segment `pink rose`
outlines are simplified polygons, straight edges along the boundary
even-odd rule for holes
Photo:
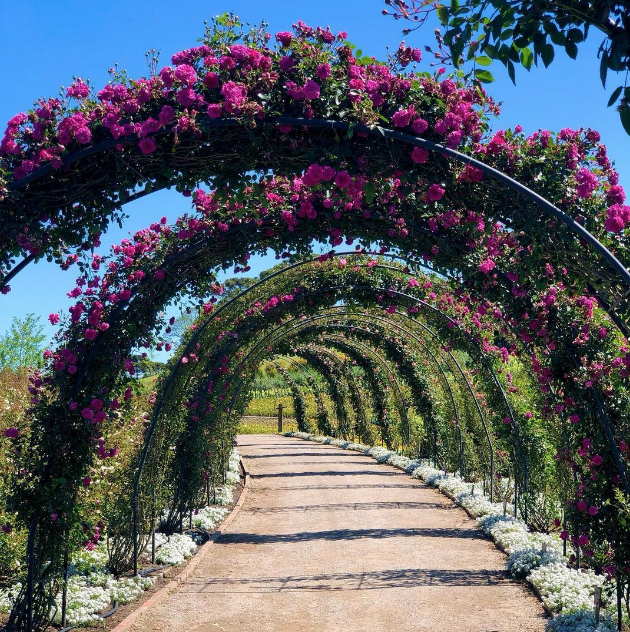
[[[412,131],[417,134],[422,134],[428,129],[428,125],[427,121],[421,118],[418,118],[413,121],[412,126]]]
[[[184,84],[190,84],[194,83],[197,79],[197,74],[194,68],[187,64],[180,64],[175,70],[175,77],[180,80]]]
[[[175,112],[174,108],[168,105],[164,105],[161,109],[159,115],[159,121],[162,126],[164,126],[171,122],[172,119],[174,118]]]
[[[337,173],[334,179],[335,184],[340,188],[346,189],[352,184],[352,180],[348,172],[343,170]]]
[[[392,119],[393,122],[396,127],[406,127],[409,123],[411,119],[413,112],[411,109],[404,109],[400,110],[393,114]]]
[[[423,148],[419,147],[414,147],[411,154],[411,157],[414,162],[420,164],[424,163],[428,160],[430,153],[429,151]]]
[[[221,104],[210,104],[207,108],[207,114],[209,118],[213,119],[220,118],[222,114],[222,108]]]
[[[289,46],[293,38],[292,34],[289,32],[278,32],[275,37],[277,41],[281,43],[281,45],[285,47]]]
[[[329,63],[325,63],[319,65],[316,72],[317,77],[321,80],[324,80],[331,76],[331,69]]]
[[[216,89],[219,85],[220,82],[219,77],[215,72],[210,72],[205,75],[203,82],[207,89]]]
[[[587,505],[585,501],[581,500],[577,502],[576,505],[577,510],[583,513],[585,513],[587,510]]]
[[[92,137],[91,131],[86,127],[79,127],[74,133],[75,139],[81,144],[85,144],[89,143]]]
[[[154,139],[150,138],[143,138],[138,144],[142,154],[147,155],[152,153],[156,151],[157,147]]]
[[[318,83],[312,80],[308,80],[305,84],[303,88],[304,98],[308,100],[318,99],[320,95],[320,87]]]
[[[436,184],[432,184],[429,188],[427,192],[427,200],[432,201],[439,201],[443,197],[445,193],[445,189],[440,186],[441,185]]]

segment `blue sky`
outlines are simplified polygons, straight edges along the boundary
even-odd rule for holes
[[[384,58],[387,44],[394,49],[400,41],[403,23],[381,15],[384,4],[379,0],[318,1],[313,3],[233,1],[227,2],[204,2],[148,0],[94,2],[78,1],[21,0],[18,4],[0,1],[0,23],[5,25],[0,43],[0,55],[5,61],[0,99],[0,126],[19,111],[27,110],[38,97],[57,95],[61,86],[70,84],[74,75],[89,78],[97,88],[108,82],[107,70],[116,63],[134,76],[147,74],[145,52],[152,48],[161,50],[161,64],[167,64],[174,52],[193,46],[204,31],[204,21],[224,11],[233,11],[245,21],[258,22],[263,19],[270,23],[271,32],[287,30],[300,19],[312,25],[330,26],[333,31],[346,30],[350,38],[366,54]],[[517,85],[513,86],[502,67],[492,68],[497,81],[487,88],[495,100],[504,102],[496,129],[521,124],[527,133],[540,128],[552,129],[590,127],[599,130],[620,173],[620,183],[630,192],[630,138],[623,132],[615,109],[606,107],[608,96],[621,81],[621,77],[610,76],[607,92],[601,86],[596,53],[601,37],[593,30],[588,43],[581,47],[576,62],[557,50],[556,59],[549,69],[517,70]],[[12,282],[12,292],[0,298],[0,335],[9,328],[12,318],[31,312],[41,316],[48,336],[55,332],[46,319],[48,314],[66,308],[70,303],[65,294],[73,287],[76,271],[63,272],[44,262],[29,267]],[[132,215],[121,230],[114,225],[102,241],[105,248],[165,214],[171,221],[190,208],[186,200],[175,192],[161,192],[129,205],[126,210]],[[416,47],[433,43],[432,27],[427,25],[405,39]],[[253,260],[253,273],[275,264],[273,256]]]

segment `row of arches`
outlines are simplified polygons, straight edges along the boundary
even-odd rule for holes
[[[613,550],[615,574],[627,588],[630,544],[620,522],[628,497],[628,288],[624,196],[596,132],[566,129],[558,134],[489,131],[489,117],[496,108],[484,93],[455,79],[358,62],[345,44],[301,25],[274,49],[256,38],[234,46],[208,34],[204,45],[175,56],[173,65],[128,87],[114,81],[96,96],[75,87],[77,104],[66,109],[46,101],[34,114],[10,121],[0,152],[2,171],[0,282],[4,292],[28,263],[47,257],[65,267],[79,265],[83,273],[73,293],[77,298],[42,374],[34,375],[27,431],[12,437],[16,455],[11,507],[29,533],[27,579],[8,629],[38,629],[45,625],[67,546],[79,545],[94,522],[90,493],[79,484],[96,461],[119,457],[110,440],[118,418],[133,399],[133,349],[167,349],[165,307],[187,296],[197,301],[200,318],[185,337],[158,386],[139,443],[127,453],[120,484],[128,493],[109,515],[110,532],[120,543],[117,569],[133,567],[157,505],[169,504],[167,528],[174,529],[221,472],[258,363],[281,356],[303,357],[327,381],[335,409],[328,413],[330,432],[412,449],[409,408],[422,420],[421,454],[469,476],[511,473],[524,516],[556,485],[562,493],[564,523],[573,538],[588,533],[595,565]],[[126,201],[177,185],[194,207],[172,225],[160,219],[114,248],[111,257],[86,256]],[[270,250],[290,261],[227,301],[216,278],[220,269],[247,271],[250,255]],[[361,365],[377,421],[373,428],[344,358]],[[359,245],[350,253],[309,257],[313,242]],[[311,99],[295,99],[292,85],[318,76],[318,91],[309,83]],[[378,75],[387,87],[378,100],[369,87]],[[594,515],[579,509],[585,499],[599,510]],[[253,90],[263,80],[269,83],[267,93]]]

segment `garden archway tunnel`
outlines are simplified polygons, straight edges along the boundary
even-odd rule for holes
[[[30,529],[28,581],[9,622],[12,629],[42,628],[49,614],[48,597],[58,582],[66,542],[76,543],[85,515],[78,508],[77,488],[94,459],[115,457],[106,446],[107,428],[132,380],[126,360],[139,345],[163,347],[160,313],[170,301],[192,295],[211,318],[188,336],[205,354],[196,369],[191,350],[177,354],[178,370],[162,384],[144,452],[133,456],[129,485],[138,488],[143,465],[175,439],[205,455],[209,445],[203,437],[217,435],[225,447],[233,430],[224,404],[246,384],[266,335],[279,344],[289,323],[345,300],[399,326],[405,317],[416,338],[438,337],[443,366],[455,377],[453,349],[462,357],[475,347],[481,366],[452,380],[486,425],[477,392],[506,414],[483,439],[513,438],[520,457],[513,464],[528,492],[528,465],[523,453],[534,445],[533,427],[544,430],[560,455],[558,470],[572,470],[575,481],[567,496],[567,523],[574,538],[583,533],[603,545],[613,532],[620,561],[630,546],[617,521],[616,494],[627,494],[627,342],[630,282],[624,230],[630,216],[603,147],[590,129],[526,137],[518,132],[488,133],[488,116],[496,107],[478,88],[428,74],[406,75],[400,58],[393,69],[376,63],[358,63],[344,41],[301,26],[272,50],[258,32],[231,46],[207,33],[205,44],[175,56],[174,65],[128,86],[118,76],[95,97],[80,79],[71,86],[73,106],[47,99],[33,113],[12,119],[1,145],[0,257],[2,289],[28,262],[47,257],[65,267],[80,264],[84,277],[75,294],[77,302],[44,374],[34,376],[30,432],[15,438],[26,476],[16,480],[12,502],[21,522]],[[249,255],[269,249],[298,256],[309,253],[313,239],[339,246],[344,239],[367,250],[376,242],[414,264],[430,261],[436,275],[415,277],[403,268],[367,259],[355,268],[336,256],[311,264],[310,278],[302,278],[305,267],[288,268],[216,312],[207,296],[220,296],[215,272],[223,266],[246,270]],[[109,261],[97,255],[81,260],[127,201],[172,185],[193,198],[194,210],[171,226],[160,220],[115,248]],[[536,377],[538,411],[515,411],[494,369],[498,356],[509,362],[511,355],[525,359]],[[576,509],[576,489],[606,510],[591,516]],[[584,437],[603,458],[599,465],[578,454]],[[202,483],[205,468],[187,469],[191,492]],[[192,467],[185,451],[176,451],[176,462]],[[156,424],[173,413],[171,424]]]

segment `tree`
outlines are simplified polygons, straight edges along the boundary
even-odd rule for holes
[[[0,338],[0,369],[7,367],[13,370],[28,367],[36,367],[40,368],[43,366],[42,343],[46,338],[40,318],[31,313],[26,315],[24,319],[14,317],[9,331]]]
[[[608,107],[616,103],[624,130],[630,135],[630,88],[627,83],[630,69],[630,2],[626,0],[566,0],[561,3],[544,0],[463,0],[451,0],[449,5],[423,0],[384,0],[392,10],[384,9],[383,14],[410,21],[416,25],[403,30],[408,33],[424,24],[432,13],[436,14],[445,32],[437,31],[438,51],[425,46],[428,52],[435,53],[442,62],[451,62],[457,69],[467,62],[474,64],[469,74],[479,82],[488,83],[494,79],[487,67],[494,61],[502,62],[514,84],[517,64],[528,70],[541,61],[546,68],[553,62],[556,49],[564,49],[567,55],[573,59],[577,57],[579,45],[586,40],[592,26],[605,35],[597,53],[600,63],[600,78],[605,89],[609,70],[625,73],[624,84],[616,87],[609,100]]]
[[[159,374],[162,369],[167,365],[164,362],[158,361],[151,358],[145,353],[138,353],[134,354],[131,354],[130,358],[132,361],[136,370],[137,377],[142,378]]]

